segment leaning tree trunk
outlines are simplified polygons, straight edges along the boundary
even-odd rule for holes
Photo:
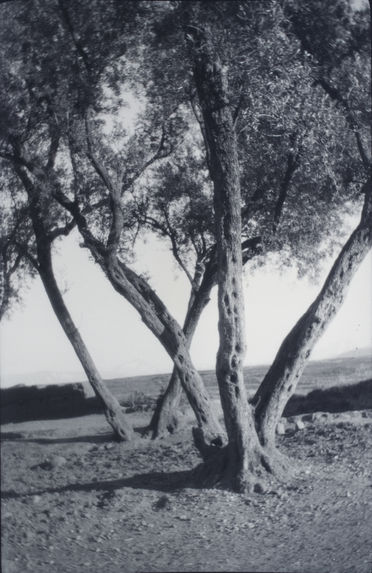
[[[95,260],[100,266],[115,290],[125,298],[139,313],[144,324],[148,327],[165,349],[172,360],[177,370],[184,390],[197,419],[201,438],[200,451],[214,450],[225,442],[225,432],[218,420],[217,416],[213,409],[202,379],[193,365],[182,328],[170,314],[161,300],[145,279],[128,267],[118,256],[115,249],[109,249],[94,237],[89,228],[88,223],[76,202],[69,199],[58,189],[54,191],[55,198],[72,215],[85,242]]]
[[[203,116],[210,160],[209,168],[214,188],[218,269],[218,298],[220,343],[217,358],[216,372],[228,438],[228,445],[224,450],[198,469],[197,475],[204,485],[223,485],[238,491],[252,490],[264,473],[264,464],[268,465],[256,431],[252,408],[248,403],[243,374],[243,359],[245,350],[244,309],[242,277],[241,224],[241,203],[238,156],[233,121],[228,99],[226,81],[219,58],[214,51],[209,33],[198,27],[188,25],[186,31],[193,62],[195,83]]]
[[[48,211],[51,203],[44,203],[45,198],[49,197],[49,192],[45,187],[48,180],[48,171],[40,173],[38,166],[35,170],[37,175],[35,179],[40,189],[36,189],[35,185],[26,170],[19,164],[15,162],[15,171],[24,185],[29,199],[29,209],[36,242],[37,260],[37,268],[52,307],[78,358],[97,397],[101,403],[107,420],[118,439],[125,441],[131,440],[135,434],[127,421],[120,405],[116,398],[107,389],[79,332],[73,321],[65,304],[54,275],[51,250],[51,240],[46,229],[44,217],[48,217]]]
[[[123,441],[128,441],[132,439],[134,435],[133,429],[128,423],[119,402],[110,392],[106,387],[80,334],[71,317],[63,299],[55,278],[52,264],[51,249],[51,244],[47,237],[43,236],[40,222],[34,220],[34,227],[37,243],[38,265],[38,270],[46,292],[55,313],[77,356],[97,397],[102,405],[106,419],[112,428],[117,438]]]
[[[2,319],[8,308],[8,303],[10,295],[10,280],[9,276],[6,271],[6,263],[4,262],[2,257],[0,257],[0,320]]]
[[[371,178],[365,185],[365,200],[360,222],[342,249],[329,274],[320,293],[284,340],[273,363],[251,402],[256,405],[255,414],[257,430],[262,444],[273,448],[275,444],[275,432],[277,424],[289,399],[294,393],[307,361],[314,346],[326,328],[341,306],[352,278],[371,247],[372,243],[372,201]]]
[[[92,359],[86,346],[65,305],[61,294],[56,282],[53,272],[50,259],[50,253],[42,254],[42,259],[39,258],[39,272],[45,289],[54,311],[76,354],[82,365],[88,379],[97,397],[101,403],[107,420],[119,440],[128,441],[133,438],[134,434],[132,427],[128,424],[120,404],[117,400],[106,387]]]
[[[158,401],[148,428],[151,433],[153,439],[160,437],[168,433],[173,433],[176,429],[179,423],[178,410],[182,394],[182,385],[176,368],[174,367],[170,380],[164,394],[160,397]],[[197,291],[191,293],[190,299],[183,329],[188,350],[190,348],[195,331],[203,310],[210,300],[210,294],[216,279],[215,261],[211,261],[205,270],[203,278]]]
[[[201,453],[221,447],[225,441],[225,433],[219,422],[201,377],[193,365],[190,355],[187,340],[179,324],[171,317],[165,306],[145,280],[128,267],[115,255],[109,255],[105,260],[105,271],[113,287],[133,305],[139,313],[143,321],[155,335],[172,360],[177,371],[183,389],[196,416],[200,432],[201,440],[199,449]]]
[[[176,429],[179,422],[178,413],[178,408],[182,394],[182,386],[179,379],[176,368],[174,368],[168,385],[163,395],[160,396],[154,411],[148,430],[151,432],[154,439],[168,433],[173,433]],[[191,295],[183,330],[189,348],[191,345],[193,336],[205,306],[209,303],[211,290],[217,281],[217,267],[215,257],[215,252],[213,251],[205,269],[202,281],[198,290]],[[242,246],[243,265],[251,259],[260,251],[261,240],[259,236],[244,240]]]

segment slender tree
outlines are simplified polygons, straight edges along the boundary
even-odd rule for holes
[[[343,302],[352,278],[372,246],[372,186],[370,177],[364,187],[364,193],[365,199],[360,222],[348,239],[333,265],[329,274],[319,294],[295,325],[283,341],[274,360],[257,391],[252,401],[255,406],[255,419],[262,444],[275,447],[275,430],[284,409],[289,399],[294,393],[308,359],[313,348],[341,306]]]
[[[371,202],[371,188],[372,162],[365,143],[368,137],[367,120],[371,106],[371,89],[366,84],[361,68],[366,62],[366,52],[370,51],[370,44],[367,21],[365,12],[358,13],[347,2],[341,1],[327,7],[315,0],[308,7],[306,19],[302,17],[300,8],[291,2],[285,5],[291,25],[291,29],[301,43],[303,54],[312,57],[312,66],[315,82],[320,85],[330,100],[334,101],[343,114],[354,139],[351,143],[359,152],[359,164],[357,168],[365,182],[361,193],[364,199],[360,222],[350,236],[334,263],[319,294],[288,334],[281,345],[274,361],[257,391],[252,401],[256,408],[255,412],[256,422],[262,443],[275,447],[275,430],[286,404],[295,391],[305,366],[316,343],[342,304],[351,280],[359,266],[371,248],[372,219]],[[344,41],[338,50],[326,49],[331,44],[325,40],[334,36],[335,30],[340,26],[340,15],[350,25],[340,33],[344,35]],[[344,73],[354,66],[354,81],[358,83],[360,88],[357,95],[350,97],[349,82],[351,78]],[[323,28],[320,41],[318,25],[319,21],[318,14],[323,11],[327,12],[321,21]]]
[[[64,225],[54,223],[56,218],[47,195],[39,192],[18,157],[16,148],[13,155],[7,154],[7,165],[3,169],[4,186],[2,190],[2,204],[11,203],[10,213],[3,219],[1,227],[2,235],[2,247],[1,251],[3,268],[4,285],[1,304],[1,318],[14,303],[20,293],[13,280],[24,281],[26,277],[40,276],[48,298],[58,320],[73,348],[101,405],[107,420],[117,438],[126,441],[133,439],[134,433],[124,414],[119,402],[106,387],[82,338],[67,308],[55,277],[52,261],[52,244],[57,238],[68,234],[75,225],[71,220]],[[25,199],[13,174],[17,174],[29,198]],[[6,182],[13,190],[11,195],[5,189]]]

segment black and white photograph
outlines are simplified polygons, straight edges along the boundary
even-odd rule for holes
[[[323,573],[372,573],[372,201],[371,0],[0,0],[0,261],[1,573],[135,573],[158,572]]]

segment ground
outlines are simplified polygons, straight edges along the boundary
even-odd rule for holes
[[[23,422],[2,426],[2,479],[3,573],[67,573],[71,572],[108,573],[147,571],[228,571],[326,573],[372,573],[372,567],[372,438],[372,410],[336,414],[309,414],[299,417],[304,424],[288,423],[285,434],[278,437],[279,448],[298,464],[300,471],[296,480],[273,491],[246,496],[218,490],[199,490],[184,486],[188,471],[200,461],[192,443],[189,423],[177,434],[157,442],[139,438],[136,444],[121,444],[112,441],[103,418],[97,415],[61,420]],[[131,420],[139,426],[144,420],[144,414],[131,414]]]

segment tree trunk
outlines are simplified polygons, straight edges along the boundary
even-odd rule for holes
[[[160,438],[170,433],[174,433],[179,425],[179,419],[178,410],[183,390],[178,374],[177,369],[174,367],[169,381],[165,391],[159,396],[150,422],[146,432],[151,434],[152,439]]]
[[[8,308],[8,303],[10,295],[10,290],[9,277],[6,272],[6,265],[3,261],[2,257],[0,257],[0,320],[2,319],[6,312]]]
[[[118,256],[115,249],[107,249],[90,231],[88,223],[76,202],[70,200],[59,190],[54,189],[54,196],[61,205],[68,210],[73,217],[83,238],[93,257],[102,269],[115,290],[120,294],[136,309],[144,323],[157,338],[173,361],[179,375],[182,386],[198,421],[201,441],[203,451],[214,450],[216,446],[220,447],[225,441],[225,433],[214,411],[202,380],[192,363],[183,331],[175,319],[170,315],[165,306],[144,278],[137,274],[124,263]]]
[[[50,302],[54,311],[78,358],[97,397],[101,403],[107,420],[113,430],[115,435],[119,440],[126,441],[133,439],[134,435],[133,429],[128,423],[118,400],[109,392],[100,376],[98,371],[80,334],[71,317],[63,299],[55,278],[52,263],[51,248],[51,244],[44,230],[42,221],[39,218],[34,205],[31,209],[33,212],[32,216],[37,246],[38,264],[38,271]]]
[[[200,468],[197,473],[205,486],[219,484],[241,491],[252,490],[263,475],[265,457],[256,432],[252,408],[248,403],[243,374],[243,359],[245,351],[244,310],[242,279],[241,220],[241,204],[238,157],[233,121],[228,99],[226,80],[218,57],[214,51],[210,34],[199,27],[187,25],[186,36],[189,40],[194,69],[194,77],[205,126],[210,162],[209,168],[214,188],[218,269],[218,298],[220,343],[217,358],[216,372],[228,438],[228,444],[223,453]]]
[[[164,393],[158,400],[153,416],[149,425],[149,431],[151,431],[153,439],[165,435],[167,432],[172,433],[176,430],[179,420],[177,412],[182,394],[182,387],[178,373],[176,368],[174,368],[168,385]],[[192,291],[184,324],[183,329],[188,350],[190,348],[195,331],[203,310],[210,300],[210,294],[216,280],[216,268],[215,261],[210,261],[206,268],[200,285],[197,291]]]
[[[109,255],[105,261],[105,271],[113,287],[133,305],[139,313],[143,321],[156,337],[165,349],[172,360],[177,371],[180,381],[196,417],[201,435],[201,453],[209,451],[209,448],[221,447],[225,441],[225,433],[218,420],[217,416],[212,407],[211,402],[201,377],[193,365],[189,352],[187,340],[180,326],[171,316],[164,305],[145,280],[130,269],[115,255]]]
[[[44,244],[43,249],[44,252],[39,254],[39,273],[48,297],[55,313],[75,352],[83,367],[89,381],[101,403],[107,420],[118,439],[126,441],[133,439],[134,435],[133,430],[126,420],[125,416],[118,400],[109,392],[100,376],[98,371],[80,334],[72,319],[64,302],[54,276],[51,262],[50,245],[46,246]]]
[[[152,434],[153,439],[175,431],[179,423],[179,419],[177,415],[177,411],[182,394],[182,387],[176,369],[174,368],[168,385],[163,395],[161,395],[158,401],[151,421],[148,429]],[[211,258],[207,264],[199,289],[191,295],[187,313],[183,330],[189,347],[190,348],[195,330],[205,307],[208,303],[210,299],[210,293],[217,280],[217,266],[214,252],[211,252]],[[261,241],[259,237],[254,237],[243,241],[242,246],[243,264],[252,259],[260,250]]]
[[[101,403],[107,420],[119,440],[128,441],[135,437],[132,427],[128,424],[118,400],[109,392],[100,376],[91,356],[74,323],[65,304],[54,275],[52,261],[51,246],[52,240],[49,236],[45,225],[50,207],[50,202],[45,200],[50,197],[48,186],[48,169],[41,171],[37,165],[34,166],[35,185],[26,170],[16,161],[14,167],[16,172],[23,184],[28,195],[29,203],[29,210],[36,242],[37,258],[37,269],[53,309],[77,356],[97,397]]]
[[[314,346],[343,303],[349,285],[355,273],[371,247],[372,243],[372,207],[371,178],[365,185],[365,200],[360,223],[351,235],[338,256],[318,296],[299,320],[284,340],[273,363],[257,391],[252,403],[256,405],[255,413],[256,423],[261,442],[264,446],[275,447],[275,432],[277,424],[289,399],[294,393],[308,359]]]

